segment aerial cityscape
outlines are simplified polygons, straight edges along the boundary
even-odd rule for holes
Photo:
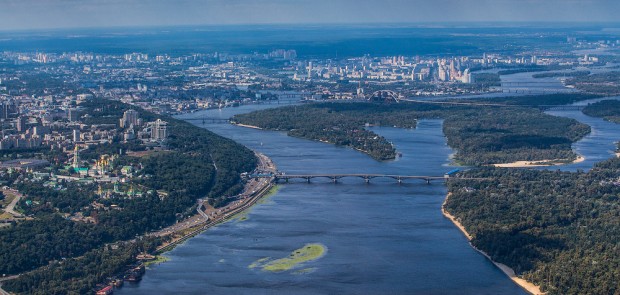
[[[620,294],[620,76],[620,4],[609,0],[572,1],[446,0],[442,2],[389,0],[277,1],[143,1],[6,0],[0,13],[0,294]]]

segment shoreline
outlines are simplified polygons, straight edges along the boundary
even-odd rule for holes
[[[483,255],[497,267],[515,283],[529,293],[535,295],[545,295],[540,289],[540,287],[526,280],[521,278],[516,275],[513,269],[506,265],[495,261],[485,252],[477,248],[471,243],[472,237],[466,230],[462,224],[451,214],[444,208],[449,198],[453,194],[449,192],[446,196],[445,200],[441,206],[441,210],[444,217],[450,220],[465,236],[468,240],[471,247],[475,250]]]
[[[548,167],[573,164],[584,162],[586,158],[580,155],[578,155],[576,159],[570,162],[558,162],[562,160],[548,160],[526,161],[516,161],[511,163],[507,163],[491,164],[489,166],[500,168],[517,168],[540,167]]]
[[[264,129],[257,126],[243,124],[237,123],[230,123],[233,125],[241,127],[250,128],[259,130],[263,130]]]
[[[176,231],[169,231],[161,236],[168,236],[180,233],[187,232],[187,233],[168,242],[163,244],[156,249],[153,254],[160,255],[173,249],[187,240],[215,226],[225,222],[235,217],[253,206],[264,197],[270,194],[271,191],[274,186],[271,179],[263,184],[256,188],[254,193],[249,193],[252,188],[246,186],[241,194],[247,193],[251,196],[241,201],[240,205],[223,212],[217,217],[212,219],[208,218],[199,224],[185,228],[180,229]],[[262,168],[277,169],[272,160],[265,155],[255,151],[255,153],[259,159],[259,163],[258,167]],[[199,218],[203,216],[203,213],[199,213],[190,218]],[[165,228],[158,232],[164,232],[170,228]]]

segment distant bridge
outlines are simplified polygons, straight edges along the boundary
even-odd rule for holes
[[[380,90],[372,93],[371,95],[367,96],[367,100],[369,101],[378,102],[383,102],[387,103],[392,102],[399,103],[402,98],[402,95],[398,93],[391,90]]]
[[[202,117],[198,117],[194,118],[187,118],[182,120],[189,121],[197,121],[202,122],[202,124],[210,123],[211,124],[226,124],[230,123],[230,119],[224,118],[203,117]]]
[[[440,176],[401,175],[385,174],[272,174],[269,173],[265,174],[257,174],[249,175],[250,178],[272,178],[275,183],[282,181],[288,182],[295,179],[305,180],[305,182],[310,183],[312,179],[316,179],[321,178],[330,180],[334,183],[338,183],[339,180],[343,178],[358,178],[364,180],[365,183],[370,183],[372,179],[381,178],[387,178],[395,180],[400,184],[407,180],[421,180],[429,184],[434,180],[442,180],[447,181],[448,179],[471,180],[484,180],[481,178],[470,178],[452,177],[448,174]]]
[[[547,110],[558,111],[579,111],[583,110],[586,106],[587,105],[541,105],[537,106],[533,106],[533,107],[537,107],[542,110],[549,111]]]
[[[547,81],[502,81],[500,86],[526,86],[543,87],[552,86],[556,87],[560,84],[556,81],[549,82]]]

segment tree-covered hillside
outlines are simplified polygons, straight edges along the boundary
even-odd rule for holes
[[[495,260],[511,267],[519,274],[538,285],[549,294],[619,294],[620,286],[620,222],[620,159],[615,158],[599,164],[588,173],[491,168],[484,168],[465,172],[466,177],[489,178],[485,181],[458,181],[449,183],[449,190],[452,194],[444,207],[461,222],[473,237],[472,244],[487,253]]]

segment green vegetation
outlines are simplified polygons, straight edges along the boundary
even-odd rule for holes
[[[295,250],[287,257],[270,261],[264,258],[258,260],[249,266],[250,268],[261,267],[263,271],[280,272],[289,270],[303,263],[319,259],[325,254],[326,248],[320,244],[307,244],[303,247]]]
[[[556,70],[568,69],[571,67],[569,66],[552,65],[550,66],[533,65],[529,65],[527,66],[521,66],[504,70],[501,70],[497,73],[500,75],[508,75],[520,73],[531,72],[538,72]]]
[[[599,117],[612,122],[616,123],[620,123],[620,101],[616,100],[605,100],[592,104],[590,104],[583,109],[583,113],[589,116],[595,117]]]
[[[258,126],[267,129],[288,131],[289,135],[315,140],[319,140],[355,148],[364,151],[376,159],[381,160],[394,158],[394,150],[386,139],[364,128],[364,124],[410,128],[415,127],[416,119],[435,118],[445,119],[443,129],[450,146],[457,150],[456,160],[467,165],[483,165],[519,161],[530,161],[556,159],[574,160],[576,156],[570,145],[590,132],[589,126],[580,123],[575,120],[547,115],[537,109],[521,107],[502,107],[456,106],[431,104],[407,103],[387,105],[364,103],[321,103],[308,105],[286,107],[255,112],[236,116],[235,120],[241,123]],[[529,97],[524,99],[547,103],[558,101],[592,98],[591,96],[554,95]],[[512,98],[513,102],[517,102],[517,98]]]
[[[475,84],[490,86],[501,86],[501,82],[500,75],[495,73],[472,73],[472,77]]]
[[[157,255],[154,260],[150,260],[144,263],[146,267],[150,267],[149,266],[158,264],[166,262],[170,260],[171,259],[167,256],[161,255]]]
[[[552,159],[563,159],[570,161],[576,159],[576,155],[572,150],[571,145],[590,132],[590,127],[575,120],[561,117],[557,117],[545,114],[535,109],[527,108],[481,108],[477,107],[450,113],[445,119],[443,130],[447,138],[448,145],[457,150],[456,160],[468,165],[483,165],[521,161],[536,161]]]
[[[140,163],[143,167],[130,185],[143,191],[141,196],[128,197],[124,195],[100,198],[95,194],[96,184],[64,183],[57,189],[46,187],[43,180],[26,181],[17,173],[1,175],[2,180],[12,187],[16,187],[26,195],[18,204],[27,214],[35,216],[34,220],[22,221],[13,226],[0,229],[0,273],[14,274],[32,270],[45,265],[51,261],[86,255],[82,264],[95,263],[89,259],[101,259],[102,255],[89,253],[100,253],[104,244],[131,239],[138,235],[170,225],[195,213],[194,207],[197,199],[209,196],[215,207],[225,205],[229,196],[235,195],[244,187],[239,174],[255,169],[256,163],[254,153],[241,145],[183,121],[165,117],[170,135],[166,144],[170,152],[139,158],[123,155],[117,160],[121,163]],[[119,116],[130,107],[118,102],[95,99],[84,105],[94,121],[99,117]],[[52,285],[57,278],[50,274],[40,274],[40,284],[27,281],[30,277],[22,276],[11,285],[7,285],[7,289],[18,292],[29,293],[42,292],[41,286]],[[89,272],[95,268],[85,267],[83,271],[67,271],[67,277],[76,285],[91,285],[99,275]],[[60,213],[71,214],[77,213],[93,218],[94,223],[72,221],[61,217]],[[153,120],[158,117],[138,109],[142,118]],[[156,190],[165,191],[166,195],[159,195]],[[110,210],[113,204],[117,210]]]
[[[549,294],[617,294],[620,290],[620,255],[620,228],[617,223],[620,212],[620,183],[618,179],[620,172],[620,159],[615,158],[598,164],[588,173],[514,169],[484,168],[466,172],[463,176],[470,177],[490,178],[485,181],[461,181],[449,183],[449,190],[452,194],[446,204],[446,209],[459,220],[473,237],[472,244],[490,255],[493,260],[510,266],[518,274],[538,285]]]
[[[609,72],[577,77],[567,80],[566,84],[575,86],[575,88],[588,93],[592,93],[602,95],[608,95],[608,96],[620,94],[620,71],[613,71]]]
[[[587,76],[592,72],[588,71],[572,71],[570,72],[555,72],[541,73],[532,75],[533,78],[545,78],[564,77],[578,77]]]
[[[3,282],[3,288],[12,292],[37,295],[50,294],[93,294],[93,287],[97,284],[112,276],[123,272],[127,266],[136,262],[135,257],[139,252],[140,246],[135,244],[120,244],[113,247],[106,247],[90,251],[78,258],[68,259],[60,261],[53,261],[48,266],[23,275],[17,279]]]
[[[534,107],[541,106],[564,105],[586,100],[598,98],[601,95],[586,94],[577,93],[573,94],[560,94],[538,95],[517,96],[507,97],[481,98],[474,100],[470,100],[468,101],[476,103],[483,102],[521,106],[529,106]],[[459,102],[463,102],[463,100],[459,100]]]
[[[364,124],[387,126],[397,126],[405,128],[412,128],[416,126],[416,118],[400,112],[396,107],[364,104],[319,104],[321,105],[292,106],[249,113],[235,116],[233,120],[244,124],[258,126],[265,129],[286,131],[291,136],[332,143],[338,145],[352,147],[368,154],[376,160],[387,160],[394,159],[396,155],[395,149],[385,138],[365,129]]]

